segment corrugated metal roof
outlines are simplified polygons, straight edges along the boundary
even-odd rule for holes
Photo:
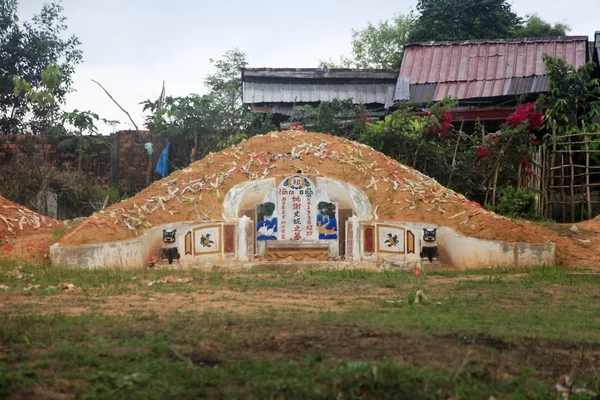
[[[316,68],[244,68],[242,71],[244,81],[259,81],[296,80],[296,79],[303,80],[326,80],[330,79],[339,80],[341,79],[373,81],[378,80],[395,80],[398,75],[398,70],[372,69],[352,69],[334,68],[330,69]]]
[[[545,76],[545,65],[542,59],[542,53],[561,58],[578,68],[588,60],[588,50],[587,37],[583,36],[576,37],[528,39],[467,41],[463,42],[439,42],[412,44],[406,45],[400,76],[409,77],[411,85],[411,101],[416,102],[438,101],[448,96],[461,99],[483,98],[541,92],[547,90],[548,80]]]
[[[346,84],[311,84],[260,82],[243,82],[243,102],[247,104],[274,103],[311,103],[338,100],[351,100],[356,104],[369,104],[373,103],[384,104],[388,104],[393,96],[396,85],[395,83],[378,83],[370,84],[366,83]]]
[[[394,101],[399,101],[408,100],[410,97],[410,78],[408,77],[399,76],[397,81],[393,98]]]

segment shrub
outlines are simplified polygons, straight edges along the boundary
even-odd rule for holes
[[[508,186],[501,191],[499,199],[496,206],[492,208],[493,211],[501,215],[513,218],[527,218],[531,219],[535,218],[536,196],[532,190],[524,188],[516,188],[512,186]]]

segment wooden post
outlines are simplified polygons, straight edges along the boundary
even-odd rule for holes
[[[571,175],[570,180],[570,184],[571,206],[571,222],[574,223],[575,221],[575,200],[574,183],[575,177],[573,160],[573,156],[571,142],[571,137],[569,137],[569,153],[570,173]]]
[[[539,191],[538,208],[540,217],[545,215],[545,203],[544,201],[546,193],[546,189],[545,185],[546,181],[546,154],[544,146],[540,146],[539,151],[540,166],[539,168],[540,172],[539,183]]]
[[[492,191],[492,206],[495,206],[496,204],[496,193],[497,183],[500,166],[500,164],[497,165],[495,173]]]
[[[553,214],[554,192],[553,188],[555,184],[554,179],[554,168],[556,149],[556,122],[554,119],[552,126],[552,151],[550,159],[549,172],[549,182],[548,186],[549,190],[548,209],[548,218],[552,220]]]
[[[120,181],[119,158],[119,132],[110,134],[110,175],[111,187],[117,187]]]
[[[585,140],[586,156],[586,167],[585,171],[586,185],[586,190],[587,212],[587,219],[591,219],[592,217],[591,193],[590,188],[590,167],[589,169],[590,161],[589,146],[588,137],[584,136]],[[582,130],[585,134],[585,125],[582,121]]]
[[[560,184],[561,189],[561,193],[562,215],[562,222],[565,223],[566,221],[566,194],[564,189],[565,187],[565,172],[564,157],[564,153],[561,153],[561,186]]]
[[[452,162],[452,167],[451,169],[446,187],[450,188],[452,183],[453,175],[456,169],[456,158],[461,138],[463,132],[464,120],[462,120],[458,134],[458,136],[456,144],[454,151]]]

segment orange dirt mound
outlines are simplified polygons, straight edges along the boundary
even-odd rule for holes
[[[53,243],[53,237],[52,232],[54,228],[65,226],[63,222],[38,214],[18,204],[8,200],[0,195],[0,259],[16,259],[22,262],[48,262],[47,254],[49,246]]]
[[[65,225],[62,222],[43,216],[5,198],[0,195],[0,240],[10,239],[40,233],[53,228]]]
[[[431,223],[450,227],[464,235],[484,239],[514,242],[543,243],[549,240],[557,242],[557,256],[560,263],[571,264],[582,247],[550,230],[527,223],[523,224],[497,215],[440,184],[432,178],[404,165],[365,145],[332,135],[292,130],[253,137],[242,143],[212,154],[153,184],[133,197],[93,215],[59,241],[62,246],[73,246],[131,239],[143,233],[147,228],[172,222],[222,219],[224,197],[229,189],[248,180],[295,174],[299,171],[310,177],[323,176],[351,183],[362,189],[371,201],[372,212],[379,221],[389,220]]]

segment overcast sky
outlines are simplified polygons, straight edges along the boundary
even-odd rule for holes
[[[365,26],[368,21],[373,22],[391,17],[395,13],[406,13],[415,8],[416,0],[337,0],[305,0],[301,2],[228,0],[211,1],[203,0],[63,0],[69,33],[77,35],[82,43],[83,63],[77,66],[74,82],[75,93],[69,94],[66,109],[92,110],[105,118],[122,121],[118,129],[133,128],[126,117],[90,79],[101,82],[142,127],[143,115],[139,102],[158,97],[162,81],[166,81],[166,94],[175,96],[204,92],[203,78],[213,71],[209,58],[219,58],[227,51],[236,47],[246,53],[250,67],[316,67],[320,60],[337,59],[341,55],[351,55],[351,31]],[[598,0],[572,0],[568,2],[555,0],[514,0],[513,8],[520,16],[536,12],[546,21],[567,23],[572,27],[571,35],[586,35],[593,39],[595,30],[600,30],[600,23],[595,5]],[[19,18],[26,21],[40,10],[45,0],[19,0]],[[111,128],[106,128],[102,133],[109,133]]]

